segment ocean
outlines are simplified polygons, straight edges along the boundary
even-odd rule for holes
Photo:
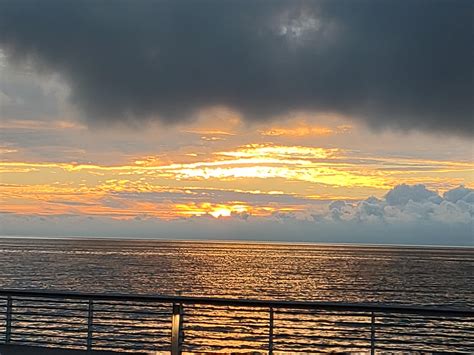
[[[406,247],[338,245],[179,241],[84,239],[36,239],[2,238],[0,242],[0,288],[6,289],[49,290],[68,290],[78,292],[200,296],[233,298],[345,302],[376,302],[390,304],[474,307],[474,249],[461,248]]]

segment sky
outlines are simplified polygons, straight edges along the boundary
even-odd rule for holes
[[[7,0],[0,2],[0,234],[6,236],[65,236],[326,242],[459,245],[473,246],[474,182],[473,139],[472,1],[392,1],[388,0],[278,1],[116,1],[113,5],[107,1]]]

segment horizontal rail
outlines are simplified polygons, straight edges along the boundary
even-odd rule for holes
[[[415,314],[449,316],[459,316],[474,317],[474,309],[465,309],[450,307],[430,307],[408,306],[389,305],[374,303],[357,303],[323,302],[289,301],[216,298],[173,296],[135,295],[112,293],[108,294],[65,292],[10,290],[0,290],[0,296],[35,297],[58,299],[70,299],[87,300],[92,299],[95,301],[119,301],[140,302],[177,303],[187,304],[224,306],[249,307],[302,309],[331,310],[339,311],[343,310],[352,311],[375,311],[395,313]]]
[[[275,351],[298,351],[309,352],[324,349],[339,351],[356,351],[365,350],[374,354],[378,349],[471,352],[474,348],[474,310],[469,308],[404,306],[373,303],[304,302],[300,301],[260,300],[173,296],[163,296],[16,290],[4,290],[0,291],[0,324],[0,340],[6,343],[56,347],[71,347],[89,350],[107,349],[128,351],[169,350],[173,355],[188,351],[201,351],[243,349],[267,352],[271,354]]]

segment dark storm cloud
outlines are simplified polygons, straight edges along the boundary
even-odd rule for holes
[[[243,113],[248,120],[268,119],[292,110],[331,111],[361,119],[376,127],[410,128],[467,135],[474,135],[472,96],[473,86],[471,45],[473,2],[456,0],[438,1],[375,1],[297,1],[231,1],[125,1],[3,0],[0,4],[0,46],[12,60],[28,59],[44,70],[59,72],[72,88],[72,101],[93,121],[132,121],[154,118],[169,122],[185,119],[197,109],[213,105],[226,105]]]

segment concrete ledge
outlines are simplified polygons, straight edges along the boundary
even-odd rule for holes
[[[124,354],[120,352],[108,351],[91,351],[79,350],[61,349],[55,348],[41,347],[18,345],[0,345],[0,355],[87,355],[85,354],[94,355],[111,355]],[[126,353],[129,354],[135,354],[133,353]]]

